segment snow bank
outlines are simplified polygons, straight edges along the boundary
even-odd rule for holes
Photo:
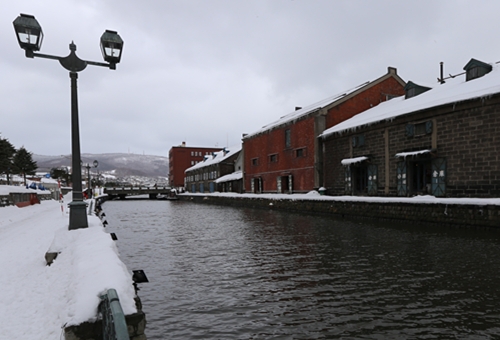
[[[89,228],[68,231],[68,214],[61,212],[61,205],[55,201],[43,201],[42,204],[22,208],[12,207],[0,208],[0,268],[2,272],[0,276],[0,300],[2,304],[0,311],[0,339],[60,339],[64,327],[96,319],[99,296],[109,288],[116,288],[125,314],[131,314],[136,312],[131,274],[119,258],[116,245],[105,231],[97,217],[89,216]],[[51,266],[46,266],[44,256],[48,250],[61,252]]]

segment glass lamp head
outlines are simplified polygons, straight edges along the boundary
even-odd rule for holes
[[[104,60],[112,64],[116,64],[120,62],[124,43],[120,36],[118,35],[116,31],[106,30],[101,37],[100,42],[101,40],[101,49]]]
[[[43,40],[43,32],[41,27],[38,22],[33,15],[24,14],[20,14],[14,21],[13,23],[16,34],[17,39],[19,44],[21,48],[27,51],[39,51]]]

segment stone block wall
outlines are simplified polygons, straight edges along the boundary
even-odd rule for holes
[[[282,210],[303,213],[313,213],[328,214],[333,216],[357,219],[390,220],[417,223],[477,227],[487,227],[500,228],[500,206],[494,205],[482,205],[436,204],[394,203],[377,203],[319,200],[272,199],[258,196],[254,198],[242,197],[228,197],[208,195],[204,196],[183,194],[178,196],[182,200],[187,200],[202,204],[212,204],[239,207]]]
[[[342,159],[368,155],[370,164],[376,164],[378,169],[378,196],[397,196],[397,163],[405,159],[395,157],[396,153],[429,149],[433,150],[432,157],[446,159],[446,197],[498,197],[500,193],[500,95],[485,98],[480,98],[446,105],[398,117],[391,121],[382,122],[337,135],[330,136],[324,142],[324,184],[329,194],[338,195],[345,194],[344,175],[345,168],[340,164]],[[406,125],[410,123],[414,124],[427,121],[432,121],[432,133],[410,137],[406,136]],[[365,135],[365,145],[361,147],[352,147],[352,136]],[[388,177],[386,166],[388,161]]]

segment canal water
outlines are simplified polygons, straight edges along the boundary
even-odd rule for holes
[[[141,284],[139,293],[147,319],[146,335],[152,339],[500,339],[500,233],[494,230],[378,223],[276,211],[226,207],[175,201],[126,200],[106,202],[103,206],[109,223],[107,231],[117,233],[120,256],[130,270],[143,269],[151,282]]]

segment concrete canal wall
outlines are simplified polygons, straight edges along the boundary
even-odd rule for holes
[[[214,194],[203,195],[186,193],[178,196],[180,200],[206,204],[213,204],[238,207],[245,207],[282,210],[288,211],[314,213],[328,214],[341,217],[356,218],[366,218],[370,219],[404,221],[415,223],[436,223],[442,225],[457,225],[477,227],[500,227],[500,205],[487,203],[483,204],[433,203],[378,202],[329,200],[301,199],[291,198],[286,200],[281,196],[276,198],[265,197],[259,197],[259,195],[245,196],[226,196]]]

